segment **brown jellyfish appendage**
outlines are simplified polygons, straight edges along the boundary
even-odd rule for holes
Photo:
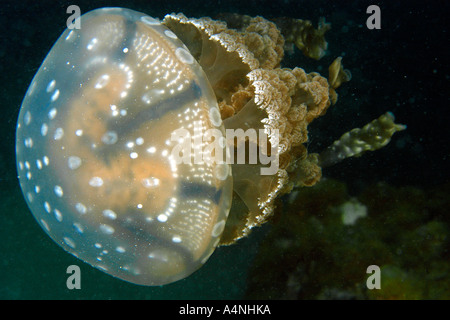
[[[331,24],[325,22],[325,18],[320,18],[316,29],[312,22],[308,20],[297,19],[288,17],[278,17],[270,20],[277,26],[277,28],[284,38],[284,51],[291,53],[294,51],[294,46],[301,50],[306,57],[318,60],[324,56],[328,47],[328,44],[325,38],[325,33],[331,29]],[[252,17],[247,15],[242,15],[234,13],[224,13],[219,15],[218,14],[218,19],[226,21],[229,28],[236,29],[242,29],[249,25],[253,22]]]
[[[338,96],[335,90],[339,87],[342,83],[350,81],[352,76],[349,70],[343,68],[342,61],[342,57],[337,57],[329,67],[329,76],[328,80],[330,85],[330,99],[333,105],[335,104]]]
[[[261,175],[260,170],[264,166],[260,163],[254,164],[232,164],[234,194],[232,207],[220,244],[230,244],[247,235],[253,227],[263,224],[273,214],[275,200],[279,195],[289,192],[295,186],[312,186],[322,177],[316,154],[308,154],[304,144],[307,140],[307,125],[324,113],[331,104],[329,97],[330,89],[327,79],[314,72],[309,74],[300,68],[279,68],[284,54],[284,38],[275,24],[261,17],[251,18],[243,15],[242,23],[235,21],[230,24],[241,29],[227,29],[226,23],[208,18],[190,19],[181,14],[166,15],[163,23],[173,31],[184,43],[203,68],[216,95],[226,129],[263,129],[269,138],[268,146],[262,146],[250,136],[245,143],[247,151],[252,143],[257,144],[257,149],[267,155],[271,155],[271,143],[276,142],[274,134],[278,129],[279,137],[278,149],[279,157],[278,169],[274,175]],[[235,149],[240,147],[234,139],[230,148]]]
[[[308,20],[297,19],[286,17],[281,17],[273,20],[280,29],[286,41],[286,50],[291,51],[293,50],[292,45],[294,45],[303,52],[305,56],[318,60],[324,56],[328,47],[328,43],[325,39],[325,33],[331,28],[331,24],[325,22],[323,17],[319,19],[318,28],[314,28],[312,22]]]
[[[314,29],[310,21],[285,18],[274,20],[278,25],[261,17],[251,17],[234,14],[222,16],[227,22],[215,21],[210,18],[190,19],[181,14],[169,14],[162,20],[183,42],[202,67],[215,93],[227,134],[229,129],[262,130],[269,140],[259,140],[249,134],[242,140],[227,137],[228,150],[235,151],[244,148],[248,160],[250,149],[256,147],[259,153],[270,157],[277,149],[278,159],[276,174],[262,175],[260,169],[269,167],[261,162],[261,158],[254,164],[248,161],[244,164],[232,163],[233,183],[233,200],[226,226],[220,241],[221,245],[231,244],[248,235],[253,227],[262,225],[273,214],[276,198],[291,191],[294,187],[313,186],[321,179],[321,164],[325,159],[324,154],[308,154],[305,144],[308,140],[307,127],[313,120],[325,113],[329,106],[337,102],[336,89],[343,83],[351,79],[351,73],[343,68],[341,57],[336,58],[329,68],[329,81],[314,71],[308,74],[301,68],[280,68],[287,42],[293,42],[309,58],[320,59],[328,46],[323,34],[331,27],[322,18],[319,22],[319,29]],[[345,156],[357,156],[365,151],[378,149],[388,143],[392,135],[397,131],[403,130],[405,126],[395,124],[393,115],[389,113],[362,128],[351,132],[351,139],[338,140],[340,148],[328,149],[327,156],[333,159],[342,158],[341,149],[348,147],[356,152]],[[368,145],[359,153],[358,146],[362,140]],[[384,137],[384,143],[379,146],[376,142],[379,135]]]

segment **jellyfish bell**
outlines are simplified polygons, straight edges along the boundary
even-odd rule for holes
[[[349,73],[343,71],[340,58],[330,70],[331,87],[325,78],[314,72],[308,74],[301,68],[279,68],[284,52],[284,37],[274,23],[259,17],[226,21],[235,28],[227,28],[227,23],[206,18],[190,19],[181,14],[168,14],[162,21],[132,10],[121,8],[103,8],[86,13],[81,18],[81,29],[66,30],[54,45],[32,81],[22,104],[17,124],[16,147],[17,168],[21,187],[31,212],[47,234],[64,249],[89,264],[115,277],[140,285],[162,285],[187,277],[203,265],[219,245],[231,244],[250,233],[251,229],[266,222],[273,213],[276,199],[296,187],[313,185],[321,178],[321,165],[385,145],[394,132],[404,128],[393,123],[393,115],[377,122],[377,133],[384,129],[383,142],[372,148],[371,128],[357,130],[321,155],[308,153],[304,145],[307,140],[307,126],[316,118],[322,115],[337,98],[335,89],[348,79]],[[261,161],[238,163],[209,160],[232,150],[249,150],[253,147],[270,160],[276,152],[277,165],[270,174],[261,174],[262,169],[272,166]],[[267,135],[267,139],[226,140],[225,130],[254,129]],[[362,140],[369,146],[363,150],[352,148],[352,153],[342,154],[350,142],[360,145]],[[215,149],[207,148],[211,136],[215,136]],[[313,41],[323,46],[325,41]],[[186,150],[194,152],[189,157]]]
[[[171,157],[171,133],[180,128],[193,135],[202,136],[206,130],[213,128],[224,134],[223,124],[210,116],[219,112],[215,96],[201,68],[180,40],[157,20],[135,11],[117,8],[95,10],[81,17],[82,28],[65,31],[53,47],[34,78],[23,102],[18,121],[17,136],[17,159],[20,183],[27,202],[35,218],[52,239],[69,252],[92,265],[114,276],[134,283],[146,285],[159,285],[172,282],[188,276],[206,262],[218,243],[231,205],[232,185],[230,165],[207,162],[179,164]]]

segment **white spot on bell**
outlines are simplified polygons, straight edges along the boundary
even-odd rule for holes
[[[62,222],[63,218],[62,213],[57,209],[55,209],[54,212],[55,217],[58,222]]]
[[[55,80],[51,80],[48,84],[46,88],[46,92],[49,93],[53,91],[55,87],[56,83],[56,81]]]
[[[104,216],[112,220],[115,220],[117,218],[117,214],[112,210],[108,209],[104,210],[103,211],[103,216]]]
[[[48,116],[50,120],[52,120],[56,117],[57,113],[57,109],[55,108],[53,108],[49,111]]]
[[[64,130],[61,128],[57,128],[55,131],[54,135],[54,139],[57,140],[63,139],[62,138],[64,134]]]
[[[124,253],[126,251],[124,247],[120,246],[118,246],[117,248],[116,246],[116,251],[120,253]]]
[[[113,234],[115,231],[115,230],[112,226],[104,224],[101,224],[100,227],[99,227],[102,232],[109,235]]]
[[[80,214],[85,214],[87,211],[87,209],[85,205],[81,203],[76,203],[75,208]]]
[[[28,111],[27,111],[24,116],[24,121],[25,125],[29,125],[31,121],[31,113]]]
[[[96,88],[94,89],[101,89],[105,87],[109,82],[110,78],[110,76],[106,74],[105,74],[101,76],[100,77],[94,87]]]
[[[45,230],[48,232],[50,231],[50,229],[46,221],[42,219],[40,219],[40,221]]]
[[[229,171],[229,165],[225,163],[220,163],[222,164],[217,164],[214,169],[214,173],[216,178],[220,180],[224,180],[228,177]]]
[[[181,242],[181,238],[178,236],[174,236],[172,239],[173,242],[176,243],[180,243]]]
[[[149,16],[142,16],[141,19],[142,22],[148,25],[159,25],[160,23],[161,22],[157,19],[153,18]]]
[[[33,141],[31,137],[29,137],[25,139],[24,142],[25,147],[30,148],[34,147],[33,146]]]
[[[86,48],[89,50],[95,49],[94,48],[97,43],[98,43],[98,39],[96,38],[92,38],[90,42],[89,43]]]
[[[70,156],[68,159],[68,167],[72,170],[74,170],[80,167],[82,163],[81,159],[79,157],[75,156]]]
[[[142,145],[144,143],[144,139],[142,137],[138,137],[136,140],[136,144],[138,145]]]
[[[166,215],[162,214],[158,215],[157,219],[159,222],[163,222],[163,223],[167,221],[168,217]]]
[[[44,207],[47,213],[50,213],[51,211],[51,207],[49,203],[48,202],[44,202]]]
[[[78,233],[82,233],[84,232],[84,228],[83,227],[80,223],[76,222],[77,223],[73,223],[73,226]]]
[[[175,50],[175,54],[181,62],[189,64],[192,64],[194,61],[194,59],[190,52],[185,49],[181,47],[179,47]]]
[[[56,196],[61,197],[63,196],[63,190],[61,186],[57,185],[54,187],[54,191],[56,195]]]
[[[45,122],[43,125],[42,123],[41,130],[41,134],[42,136],[46,136],[48,132],[48,126]]]
[[[165,30],[164,33],[166,36],[173,39],[177,39],[177,36],[170,30]]]
[[[39,170],[42,169],[43,165],[41,160],[39,159],[36,160],[36,165]]]
[[[67,245],[73,249],[75,249],[76,246],[74,241],[70,238],[68,237],[64,237],[63,240]]]
[[[135,159],[138,158],[138,154],[139,153],[134,152],[130,153],[130,157],[131,159]]]
[[[101,139],[102,141],[103,142],[108,145],[111,145],[116,143],[118,139],[118,136],[116,132],[114,131],[108,131],[103,135]]]
[[[209,110],[209,117],[211,121],[214,126],[219,127],[222,123],[222,121],[220,113],[218,109],[219,108],[214,107]]]
[[[160,180],[158,178],[152,177],[148,177],[150,178],[144,178],[142,181],[142,185],[143,183],[144,187],[149,188],[155,187],[159,185],[160,184]]]
[[[225,225],[225,220],[221,220],[220,222],[216,223],[217,224],[213,227],[212,234],[213,237],[218,237],[223,232]]]
[[[51,97],[51,101],[53,102],[57,100],[59,97],[60,93],[61,92],[57,89],[53,94]]]
[[[74,30],[71,30],[68,34],[65,39],[66,41],[70,41],[74,39],[73,37],[74,33]]]
[[[93,187],[101,187],[103,184],[104,183],[102,178],[100,177],[94,177],[90,179],[89,184],[90,185]]]

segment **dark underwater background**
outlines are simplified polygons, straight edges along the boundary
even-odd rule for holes
[[[360,299],[450,299],[450,243],[449,116],[449,1],[324,1],[318,0],[250,1],[91,1],[16,1],[0,0],[0,299]],[[339,97],[337,104],[309,126],[309,152],[319,152],[352,128],[361,127],[387,111],[394,112],[397,123],[407,124],[407,130],[397,133],[386,147],[323,170],[323,183],[312,188],[298,190],[282,199],[272,222],[254,230],[249,237],[232,246],[218,248],[206,265],[186,279],[161,287],[141,287],[114,278],[78,260],[55,244],[36,223],[23,198],[17,179],[14,149],[16,121],[23,97],[36,71],[56,40],[66,27],[66,7],[77,4],[83,13],[103,6],[122,6],[160,18],[170,12],[182,12],[189,17],[213,16],[228,12],[268,18],[287,17],[311,20],[316,26],[321,16],[333,25],[325,36],[329,44],[327,55],[318,61],[308,59],[298,50],[285,58],[284,67],[302,67],[308,72],[316,71],[328,77],[328,67],[337,56],[342,56],[344,66],[351,71],[353,78],[338,89]],[[335,210],[351,199],[366,206],[369,214],[351,226],[343,226]],[[374,263],[382,269],[382,290],[366,289],[366,268]],[[381,10],[381,30],[366,29],[367,6],[377,4]],[[81,290],[68,290],[66,268],[74,264],[81,267]]]

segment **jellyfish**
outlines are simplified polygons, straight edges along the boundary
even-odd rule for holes
[[[274,23],[260,17],[244,17],[236,28],[228,27],[226,22],[207,18],[189,19],[182,14],[169,14],[162,21],[126,8],[101,8],[81,16],[81,29],[66,29],[50,51],[30,84],[19,113],[16,136],[16,158],[20,185],[31,212],[44,231],[65,250],[107,274],[135,284],[151,286],[168,284],[187,277],[205,264],[217,246],[231,244],[250,233],[251,229],[266,222],[273,213],[277,197],[297,187],[314,185],[321,178],[321,167],[334,164],[345,158],[385,146],[396,131],[403,130],[404,126],[395,124],[391,112],[361,129],[355,129],[320,154],[308,154],[304,144],[307,140],[307,126],[337,100],[336,88],[351,77],[338,58],[330,68],[330,81],[315,72],[307,74],[302,68],[280,68],[285,43],[283,35]],[[251,149],[264,157],[249,159]],[[243,161],[236,161],[240,152],[244,152]],[[314,41],[323,47],[325,41]]]

